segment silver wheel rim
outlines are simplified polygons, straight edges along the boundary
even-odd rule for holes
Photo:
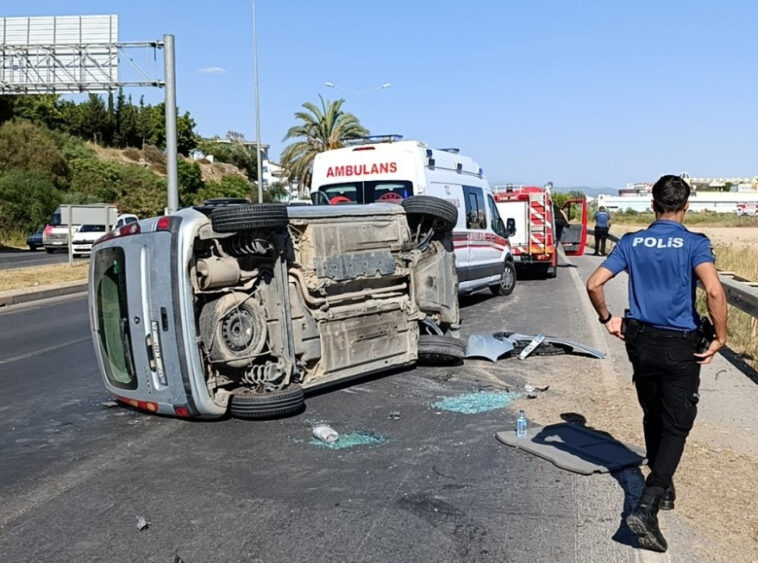
[[[510,267],[506,265],[501,276],[501,280],[500,285],[503,290],[507,290],[511,288],[513,284],[513,273]]]

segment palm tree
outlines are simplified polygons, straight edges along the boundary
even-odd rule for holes
[[[300,138],[302,139],[286,147],[281,156],[281,164],[290,183],[297,182],[299,191],[310,184],[314,156],[318,153],[342,147],[345,140],[365,136],[369,133],[353,114],[344,112],[341,108],[345,100],[327,101],[320,94],[321,108],[310,102],[302,104],[306,111],[299,111],[294,114],[302,122],[288,130],[283,140]]]

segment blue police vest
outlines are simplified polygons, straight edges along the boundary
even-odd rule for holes
[[[610,216],[607,212],[600,211],[595,214],[596,227],[603,228],[609,228]]]
[[[609,256],[602,265],[615,275],[625,269],[629,275],[628,292],[631,318],[663,329],[689,331],[697,329],[698,315],[695,306],[695,297],[697,281],[694,268],[705,262],[715,262],[711,249],[710,240],[704,235],[690,232],[679,222],[668,220],[657,220],[646,229],[624,235]]]

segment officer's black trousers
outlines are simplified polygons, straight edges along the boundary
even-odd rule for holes
[[[594,231],[595,235],[595,254],[599,253],[602,255],[606,255],[606,244],[609,231],[608,227],[595,227]]]
[[[643,424],[648,462],[651,472],[645,484],[651,487],[666,487],[670,485],[683,451],[686,438],[693,425],[697,411],[700,366],[693,355],[696,351],[696,335],[657,329],[644,325],[637,325],[627,328],[626,339],[627,351],[633,366],[635,384],[639,401],[644,413]]]

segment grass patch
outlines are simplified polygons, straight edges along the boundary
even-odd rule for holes
[[[689,226],[694,225],[705,227],[758,227],[758,216],[737,215],[736,213],[720,213],[704,211],[700,212],[687,212],[685,219],[685,225]],[[616,212],[612,213],[612,223],[628,225],[648,225],[656,220],[653,212],[641,212],[627,211],[625,212]]]
[[[0,240],[3,240],[0,244],[0,249],[5,248],[23,249],[27,247],[26,240],[29,233],[16,229],[11,229],[0,233]]]
[[[85,280],[88,274],[89,262],[76,262],[72,267],[67,264],[49,265],[31,268],[20,268],[4,270],[0,270],[0,292],[18,289],[55,284],[66,282]]]
[[[728,307],[728,346],[743,357],[754,369],[758,369],[758,319],[732,306]],[[715,245],[714,249],[717,259],[717,265],[721,270],[733,272],[740,277],[750,280],[758,280],[758,250],[748,247],[738,248],[731,245]],[[704,292],[698,291],[697,306],[702,315],[707,311]]]

